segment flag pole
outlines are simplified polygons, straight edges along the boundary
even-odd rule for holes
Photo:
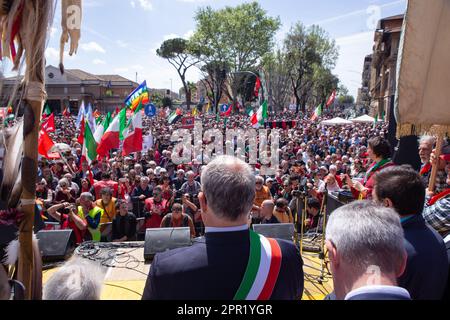
[[[47,28],[50,17],[51,6],[49,1],[37,1],[30,6],[27,1],[25,8],[28,14],[27,19],[36,19],[36,30],[33,30],[33,40],[22,43],[25,50],[26,69],[25,80],[26,87],[25,92],[24,117],[24,137],[23,156],[21,173],[22,187],[21,203],[24,216],[19,228],[19,240],[20,246],[18,270],[18,279],[25,287],[25,296],[27,300],[42,298],[42,271],[38,270],[33,278],[33,272],[35,265],[39,267],[41,262],[34,260],[33,245],[33,233],[36,191],[38,150],[39,122],[47,95],[45,88],[45,47],[47,36]],[[24,32],[31,32],[31,30],[24,30]]]

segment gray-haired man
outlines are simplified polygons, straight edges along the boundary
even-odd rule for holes
[[[303,281],[302,260],[298,251],[294,244],[282,240],[266,239],[249,230],[247,223],[255,195],[255,177],[250,166],[237,158],[224,156],[215,158],[202,172],[202,191],[199,195],[199,199],[203,221],[206,227],[204,239],[187,248],[182,248],[155,255],[142,299],[173,300],[286,300],[300,299],[303,291]],[[255,277],[249,275],[248,265],[256,266],[259,276]]]
[[[397,286],[397,280],[403,273],[406,267],[407,256],[404,246],[403,231],[398,214],[392,209],[378,206],[372,202],[358,201],[337,209],[331,214],[326,231],[326,245],[333,275],[335,293],[338,300],[410,300],[410,296],[407,290]]]

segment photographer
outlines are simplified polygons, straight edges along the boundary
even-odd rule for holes
[[[53,206],[47,210],[48,214],[60,223],[62,230],[72,229],[74,233],[77,245],[83,242],[87,228],[87,223],[82,212],[79,214],[75,205],[66,202],[59,204]]]
[[[162,190],[159,186],[154,189],[153,193],[153,197],[145,200],[145,222],[143,226],[140,231],[144,233],[146,229],[151,228],[160,228],[161,223],[163,218],[168,210],[169,204],[167,200],[163,199],[162,194]]]

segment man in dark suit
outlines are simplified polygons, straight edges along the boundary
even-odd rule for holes
[[[399,217],[393,209],[379,206],[369,201],[357,201],[348,205],[338,208],[330,217],[326,230],[326,244],[334,283],[335,299],[342,300],[410,300],[410,295],[406,289],[397,286],[397,278],[404,272],[406,264],[406,253],[403,241],[403,232]]]
[[[408,256],[405,273],[398,279],[399,285],[409,291],[413,300],[438,300],[442,299],[446,286],[448,274],[448,263],[446,249],[443,239],[435,230],[425,223],[422,213],[425,201],[425,187],[419,174],[408,165],[386,168],[375,177],[375,186],[373,194],[373,198],[385,206],[395,209],[400,217],[405,237],[405,246]]]
[[[279,252],[272,251],[272,256],[279,268],[275,270],[269,262],[270,270],[259,265],[258,272],[264,275],[264,269],[276,279],[271,286],[267,280],[270,276],[255,278],[264,280],[254,281],[251,285],[252,290],[247,294],[242,292],[244,275],[249,276],[247,268],[250,262],[250,252],[254,253],[255,237],[260,238],[250,230],[247,223],[255,195],[255,177],[250,166],[234,157],[218,157],[202,170],[202,191],[199,195],[199,199],[203,221],[206,227],[204,238],[195,242],[191,247],[178,249],[156,255],[151,267],[142,299],[171,300],[217,300],[246,299],[255,300],[263,296],[275,300],[289,300],[300,299],[302,295],[304,278],[300,253],[294,244],[286,241],[261,238],[261,244],[270,243]]]

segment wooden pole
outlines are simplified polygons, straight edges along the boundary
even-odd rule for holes
[[[48,18],[49,12],[46,12],[47,6],[44,2],[39,2],[33,3],[27,3],[28,9],[37,16],[33,17],[38,21],[37,30],[34,30],[35,36],[28,38],[25,44],[26,63],[27,67],[25,77],[24,133],[24,142],[22,168],[21,172],[22,180],[22,192],[21,201],[24,218],[19,228],[19,237],[20,247],[18,273],[18,278],[24,285],[26,290],[25,298],[29,300],[33,299],[39,299],[42,293],[40,289],[42,287],[41,278],[32,278],[35,262],[38,267],[41,264],[34,261],[32,240],[35,210],[35,203],[37,172],[38,144],[39,125],[43,107],[46,98],[45,87],[45,41],[47,29]],[[46,34],[42,36],[41,32]],[[45,37],[43,42],[42,37]]]
[[[438,171],[439,158],[442,152],[443,143],[444,139],[444,135],[442,132],[438,132],[438,136],[436,150],[435,154],[436,158],[436,165],[433,165],[429,183],[429,188],[428,186],[429,191],[434,192],[435,190],[437,173]]]

